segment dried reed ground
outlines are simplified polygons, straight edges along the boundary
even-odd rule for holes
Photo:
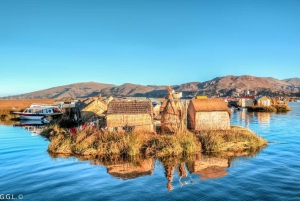
[[[101,130],[94,128],[88,128],[75,134],[69,134],[66,130],[61,128],[56,124],[50,124],[41,134],[50,140],[51,142],[48,148],[48,152],[59,154],[91,155],[96,156],[135,156],[141,154],[158,157],[167,156],[175,156],[188,154],[201,151],[206,152],[235,152],[252,149],[258,149],[268,144],[266,143],[268,142],[251,131],[245,128],[237,126],[232,126],[230,131],[212,131],[195,134],[188,131],[172,134],[156,134],[144,132],[119,133],[115,132],[102,132]]]
[[[134,156],[143,153],[147,155],[163,156],[170,155],[176,155],[192,153],[201,150],[200,144],[193,133],[187,132],[181,134],[167,135],[168,134],[161,135],[144,132],[117,133],[119,132],[103,132],[96,128],[88,128],[75,134],[70,134],[64,129],[60,128],[56,123],[48,126],[41,134],[50,140],[51,142],[48,148],[49,152],[60,154],[94,155],[99,155],[112,156],[116,155],[121,156]]]
[[[245,150],[250,149],[258,149],[267,145],[267,141],[248,129],[240,126],[231,126],[231,130],[227,131],[212,131],[204,132],[197,134],[196,135],[200,142],[201,142],[203,150],[206,152],[229,152],[233,151],[236,152]]]

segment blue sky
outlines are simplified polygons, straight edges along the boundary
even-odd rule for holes
[[[120,85],[124,83],[130,83],[146,85],[172,85],[195,81],[203,82],[219,76],[234,75],[250,75],[264,77],[274,77],[280,79],[300,77],[300,0],[187,0],[183,1],[171,0],[104,0],[53,0],[49,1],[31,0],[0,0],[0,96],[25,93],[73,83],[90,81]]]

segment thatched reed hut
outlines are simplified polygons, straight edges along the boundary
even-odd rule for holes
[[[107,127],[110,132],[116,130],[120,131],[125,129],[137,131],[150,131],[150,132],[154,131],[153,114],[153,110],[151,101],[127,101],[129,102],[122,101],[118,101],[114,100],[109,103],[106,118]]]
[[[254,96],[242,96],[239,100],[239,105],[242,107],[250,107],[254,106]]]
[[[81,110],[83,121],[87,121],[86,122],[95,120],[100,117],[105,115],[105,114],[107,110],[107,105],[102,99],[96,98],[90,98],[87,102],[89,103]]]
[[[161,117],[161,130],[164,132],[170,132],[174,133],[186,129],[185,123],[187,118],[186,119],[186,114],[187,106],[190,100],[185,99],[181,99],[182,97],[182,93],[174,93],[174,91],[169,85],[167,89],[168,91],[168,99],[164,101],[160,109]],[[176,95],[181,94],[178,96]]]
[[[227,105],[223,99],[219,98],[214,98],[216,99],[195,99],[191,100],[189,105],[188,108],[188,128],[192,130],[198,131],[205,130],[229,130],[230,128],[230,112]]]
[[[265,106],[267,107],[271,105],[271,100],[265,96],[260,96],[256,98],[255,101],[255,105],[260,106]]]
[[[163,102],[162,106],[161,107],[161,128],[163,132],[176,132],[183,128],[183,124],[184,122],[183,118],[184,116],[181,103],[180,100],[169,100],[171,99],[168,100]]]

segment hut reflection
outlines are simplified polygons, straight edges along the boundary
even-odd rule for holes
[[[102,165],[106,167],[107,171],[107,173],[116,178],[125,180],[132,179],[142,176],[148,175],[152,175],[153,172],[155,167],[155,159],[151,158],[144,158],[140,157],[132,158],[108,158],[102,157],[104,158],[99,158],[91,160],[91,164],[96,165]]]
[[[228,173],[226,169],[230,166],[229,160],[224,158],[210,157],[202,155],[200,155],[200,157],[196,160],[187,162],[187,166],[188,170],[191,174],[197,174],[201,175],[200,179],[203,180],[218,178],[224,177],[224,176],[228,175]]]
[[[148,175],[152,175],[154,171],[156,161],[160,161],[164,170],[165,179],[160,182],[164,183],[168,190],[171,191],[175,188],[193,184],[202,180],[214,179],[221,178],[228,175],[227,169],[232,164],[239,163],[240,160],[244,160],[248,158],[255,158],[262,148],[260,149],[249,150],[237,153],[229,153],[226,155],[206,155],[199,153],[182,157],[165,157],[157,159],[153,158],[143,158],[142,156],[131,158],[124,158],[120,157],[112,158],[102,157],[94,158],[91,156],[77,156],[78,160],[84,161],[88,160],[93,165],[105,166],[107,170],[107,173],[116,178],[126,180]],[[48,153],[53,158],[67,158],[71,155],[59,155]]]
[[[165,175],[168,181],[167,183],[167,187],[169,191],[173,190],[172,181],[173,183],[173,176],[175,169],[174,165],[173,167],[171,166],[166,166],[164,167],[165,169]]]
[[[268,112],[258,112],[257,115],[258,120],[259,124],[260,124],[264,127],[268,127],[270,124],[270,120],[271,114]]]
[[[249,114],[246,110],[243,110],[238,112],[239,119],[241,123],[241,125],[242,125],[248,128],[250,124],[250,120],[251,116]]]
[[[205,156],[200,153],[193,155],[183,158],[177,158],[173,157],[160,159],[162,162],[165,172],[165,176],[167,180],[167,184],[166,184],[168,191],[172,191],[176,185],[184,186],[186,185],[195,183],[196,181],[195,175],[201,175],[200,180],[210,179],[215,178],[219,178],[227,175],[228,173],[226,169],[229,167],[229,161],[228,159],[213,157]],[[178,177],[175,173],[177,169]],[[176,183],[177,180],[180,183]],[[173,178],[176,177],[176,179]]]
[[[115,157],[111,158],[103,157],[97,158],[90,156],[77,156],[76,158],[81,161],[90,161],[90,164],[93,165],[103,166],[107,168],[107,173],[116,178],[125,180],[132,179],[136,178],[141,176],[152,175],[153,172],[155,167],[155,159],[153,158],[142,158],[138,157],[134,158],[129,158]],[[70,155],[56,154],[49,152],[49,154],[53,159],[62,158],[72,158],[74,157]]]
[[[188,173],[185,166],[185,163],[180,163],[178,169],[178,175],[180,178],[179,177],[179,181],[181,185],[181,186],[189,184],[188,183],[188,182],[184,180],[183,182],[182,179],[184,179],[188,177]]]
[[[118,164],[106,165],[107,171],[110,175],[115,176],[113,177],[124,179],[124,180],[131,179],[146,175],[150,175],[153,173],[154,165],[154,159],[145,159],[137,161],[120,163]]]

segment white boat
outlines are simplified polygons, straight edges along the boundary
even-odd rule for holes
[[[15,112],[13,113],[19,115],[20,119],[25,120],[41,120],[45,118],[47,118],[51,119],[56,116],[59,116],[63,114],[59,106],[55,105],[39,104],[34,103],[28,108],[27,108],[22,112]]]

